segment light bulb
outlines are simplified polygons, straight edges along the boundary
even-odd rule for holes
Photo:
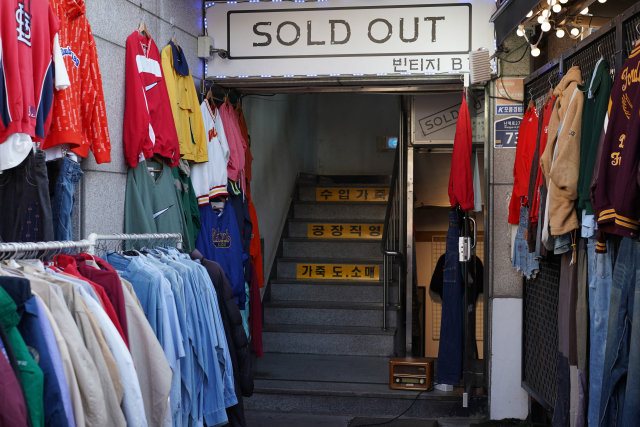
[[[544,18],[541,14],[540,16],[538,16],[537,20],[539,24],[542,24],[545,20],[545,16]]]
[[[547,0],[547,3],[551,6],[553,6],[556,2],[556,0]]]
[[[540,54],[540,49],[536,47],[533,47],[531,51],[531,55],[534,57],[538,57]]]
[[[584,15],[588,14],[589,10],[589,8],[587,7],[583,9],[580,13],[580,14]]]
[[[566,4],[568,0],[558,0],[561,2],[559,3]]]
[[[532,17],[533,16],[533,12],[532,10],[525,16],[528,18]],[[564,0],[566,1],[568,0]]]
[[[545,18],[549,18],[550,14],[549,10],[546,10],[546,9],[542,11],[542,16]]]
[[[604,3],[608,0],[598,0],[600,4],[601,3]]]
[[[548,32],[551,28],[551,24],[546,20],[542,23],[541,28],[543,32]]]
[[[523,37],[525,33],[524,34],[524,29],[522,25],[519,25],[517,30],[516,32],[519,37]]]
[[[556,32],[556,36],[559,38],[563,38],[565,34],[565,31],[562,29],[558,29]]]
[[[577,28],[572,28],[570,32],[572,36],[578,36],[580,34],[580,30]]]
[[[552,9],[554,13],[558,13],[562,10],[562,6],[558,3],[555,3],[557,4],[553,5]]]

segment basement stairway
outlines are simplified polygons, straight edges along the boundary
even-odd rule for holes
[[[305,176],[300,178],[282,239],[278,256],[276,277],[270,279],[270,297],[264,304],[263,345],[265,356],[254,361],[255,387],[253,397],[244,400],[246,409],[260,411],[378,416],[396,416],[408,409],[419,392],[389,390],[389,359],[394,357],[394,338],[397,329],[398,295],[397,285],[391,286],[390,297],[391,304],[387,311],[387,330],[383,330],[383,297],[381,239],[389,189],[389,176]],[[462,388],[456,388],[452,394],[435,391],[422,393],[406,416],[425,418],[466,416],[481,412],[485,404],[473,400],[467,408],[462,408]]]

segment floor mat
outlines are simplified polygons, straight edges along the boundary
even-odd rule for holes
[[[378,425],[381,427],[438,427],[438,423],[434,420],[414,419],[399,419],[391,421],[389,418],[373,418],[357,417],[349,423],[348,427],[361,427]]]

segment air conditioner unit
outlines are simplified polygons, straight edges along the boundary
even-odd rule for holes
[[[492,66],[491,68],[489,49],[484,48],[469,52],[470,76],[470,84],[477,84],[489,81],[491,78]]]

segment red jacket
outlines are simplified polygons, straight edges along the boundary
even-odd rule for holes
[[[123,137],[125,160],[132,167],[136,167],[141,154],[145,159],[157,154],[168,159],[171,167],[177,166],[180,156],[180,148],[167,88],[161,65],[160,53],[153,40],[142,35],[136,30],[128,38],[126,44],[126,92]]]
[[[448,189],[450,203],[452,207],[460,206],[462,210],[466,211],[474,209],[474,196],[471,166],[472,142],[472,133],[470,117],[465,95],[463,94],[462,104],[458,115],[453,150],[452,161]]]
[[[60,31],[59,36],[62,53],[71,84],[70,89],[54,92],[53,121],[48,134],[41,148],[45,149],[62,144],[68,143],[73,152],[82,157],[87,157],[91,148],[97,163],[110,162],[110,154],[111,148],[104,97],[95,41],[85,14],[86,10],[84,0],[48,0],[53,10],[60,20]]]
[[[540,194],[539,187],[543,184],[544,176],[538,162],[538,166],[534,191],[533,195],[533,199],[530,203],[530,210],[529,215],[533,224],[537,224],[539,220]],[[542,114],[543,123],[542,128],[542,133],[540,137],[540,147],[539,152],[540,156],[545,151],[548,138],[548,127],[555,99],[553,96],[550,101],[544,106]]]
[[[523,119],[519,128],[515,159],[513,172],[514,180],[513,192],[511,198],[508,222],[511,224],[519,224],[520,208],[522,204],[528,205],[527,197],[529,185],[530,171],[536,146],[537,133],[538,127],[538,118],[535,107],[526,111]]]

